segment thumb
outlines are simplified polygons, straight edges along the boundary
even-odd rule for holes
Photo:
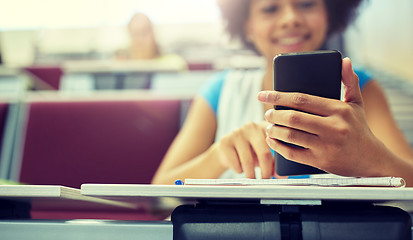
[[[358,77],[353,70],[351,60],[347,57],[343,59],[342,66],[342,78],[343,88],[344,98],[344,102],[350,102],[355,103],[359,105],[363,105],[363,101],[360,88],[359,85],[359,81]]]

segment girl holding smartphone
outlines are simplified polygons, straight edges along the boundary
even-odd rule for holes
[[[172,184],[176,179],[195,178],[236,178],[240,177],[255,178],[259,177],[268,178],[275,176],[274,159],[271,149],[291,160],[317,167],[328,172],[345,176],[397,176],[405,178],[408,186],[413,186],[413,151],[394,121],[384,94],[379,84],[363,71],[353,69],[350,59],[344,59],[342,65],[342,81],[344,88],[344,102],[295,93],[282,93],[273,91],[272,65],[274,56],[281,53],[313,51],[321,49],[331,35],[344,30],[353,18],[361,0],[336,1],[332,0],[219,0],[219,4],[229,32],[232,37],[239,38],[244,45],[261,55],[267,61],[259,70],[241,70],[233,69],[222,72],[209,81],[194,100],[184,125],[168,151],[153,179],[154,184]],[[281,105],[304,111],[274,111],[272,105]],[[280,140],[305,147],[304,149],[293,149],[279,143]]]

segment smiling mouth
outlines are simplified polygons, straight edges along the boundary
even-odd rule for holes
[[[273,40],[273,43],[281,45],[294,45],[299,44],[310,38],[310,34],[305,34],[305,35],[293,37],[287,37],[277,38]]]

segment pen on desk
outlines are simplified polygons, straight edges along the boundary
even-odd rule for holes
[[[175,185],[184,185],[184,182],[183,181],[178,179],[178,180],[175,181]]]

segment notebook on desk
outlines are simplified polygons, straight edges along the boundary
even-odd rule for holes
[[[315,178],[293,179],[185,179],[185,182],[182,184],[189,185],[291,185],[314,186],[335,186],[333,187],[342,186],[364,186],[387,187],[405,187],[406,184],[403,178],[395,177],[371,177],[367,178],[365,177],[361,178],[355,177],[337,177],[335,178]]]

